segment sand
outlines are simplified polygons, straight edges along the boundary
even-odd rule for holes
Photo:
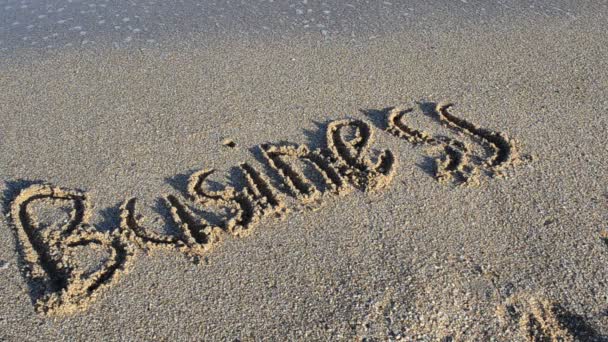
[[[505,18],[494,23],[403,27],[363,40],[338,35],[331,37],[291,33],[288,37],[191,35],[185,40],[168,34],[159,45],[136,45],[118,49],[109,44],[41,52],[22,47],[0,63],[0,174],[4,214],[0,227],[0,340],[421,340],[608,340],[608,151],[604,137],[608,126],[608,39],[604,12],[581,11],[576,18],[556,15]]]

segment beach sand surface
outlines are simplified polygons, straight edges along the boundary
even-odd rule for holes
[[[362,41],[345,37],[284,39],[191,35],[186,43],[168,36],[162,46],[64,48],[43,54],[27,50],[0,62],[0,173],[4,217],[0,224],[0,339],[9,341],[44,340],[489,340],[511,341],[546,338],[602,341],[608,339],[608,78],[608,39],[605,16],[585,12],[578,16],[509,19],[508,24],[442,25],[398,30]],[[279,176],[266,167],[259,153],[260,144],[285,142],[308,145],[312,149],[327,148],[326,131],[333,120],[366,120],[374,133],[373,151],[391,150],[398,162],[386,188],[326,196],[305,207],[285,193],[289,211],[283,218],[263,217],[247,237],[225,235],[211,250],[194,257],[176,249],[135,249],[131,264],[113,283],[94,293],[89,305],[65,314],[46,314],[35,311],[35,293],[25,271],[10,205],[20,191],[35,183],[49,183],[65,189],[80,189],[90,197],[90,224],[100,231],[115,231],[120,225],[120,203],[135,196],[148,229],[159,232],[176,230],[163,199],[165,195],[185,196],[189,177],[198,170],[215,168],[211,184],[216,190],[229,183],[238,188],[244,183],[235,168],[244,161],[266,173],[279,191],[286,191]],[[480,172],[474,185],[437,180],[433,146],[416,146],[386,131],[389,108],[411,109],[407,122],[434,135],[473,141],[431,119],[425,109],[452,102],[451,113],[486,129],[507,134],[517,147],[518,159],[499,176]],[[45,200],[32,209],[41,225],[58,226],[66,219],[64,204]],[[105,255],[88,251],[84,245],[76,258],[89,268],[96,268]]]

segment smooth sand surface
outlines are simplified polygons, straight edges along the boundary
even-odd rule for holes
[[[12,341],[37,340],[457,340],[519,340],[557,338],[600,341],[608,339],[608,147],[608,39],[605,15],[584,13],[576,18],[565,16],[512,19],[509,25],[484,24],[406,29],[364,41],[345,38],[312,39],[219,38],[193,35],[187,43],[169,39],[161,46],[67,48],[43,54],[26,50],[0,64],[0,175],[5,216],[0,225],[0,339]],[[92,200],[90,223],[102,232],[116,230],[120,224],[120,204],[127,198],[136,197],[147,228],[157,232],[175,231],[175,226],[161,198],[168,194],[183,196],[192,173],[214,167],[213,181],[241,187],[243,182],[233,168],[244,161],[267,173],[278,188],[282,180],[263,166],[256,145],[289,142],[324,149],[327,124],[344,118],[368,120],[376,138],[372,150],[391,150],[399,162],[389,186],[372,192],[354,190],[343,196],[324,196],[318,203],[301,208],[286,194],[291,210],[282,220],[265,216],[247,237],[227,235],[209,251],[195,258],[175,249],[135,250],[130,266],[111,284],[95,292],[88,306],[67,314],[49,315],[35,311],[36,292],[27,276],[10,207],[18,192],[34,183],[47,182],[66,189],[82,189]],[[479,184],[461,185],[434,179],[433,147],[414,145],[385,131],[387,107],[413,108],[408,122],[432,134],[474,141],[430,119],[422,110],[433,103],[453,102],[452,113],[484,128],[505,133],[516,141],[521,161],[507,168],[502,178],[479,174]],[[40,222],[52,226],[65,222],[60,202],[43,201],[33,211]],[[91,268],[100,263],[81,246],[76,259]]]

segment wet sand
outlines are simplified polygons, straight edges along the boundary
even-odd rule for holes
[[[608,58],[605,14],[583,12],[572,18],[568,15],[509,19],[505,23],[405,28],[366,39],[303,34],[297,39],[190,34],[187,42],[168,35],[159,45],[136,44],[118,48],[109,43],[85,48],[65,48],[44,52],[22,47],[0,63],[0,157],[4,218],[0,223],[0,338],[6,340],[143,340],[147,339],[262,340],[390,340],[528,340],[536,337],[602,341],[608,338],[608,232],[608,153],[604,138],[608,123]],[[114,240],[120,238],[129,251],[129,263],[101,287],[84,289],[68,310],[47,311],[39,305],[45,281],[33,278],[19,231],[54,231],[70,221],[71,204],[51,196],[32,204],[23,217],[11,211],[20,192],[42,182],[70,191],[69,196],[86,195],[91,235],[76,234],[72,269],[99,270]],[[130,232],[120,233],[127,199],[138,198],[133,218],[143,214],[146,232],[180,237],[180,224],[164,199],[173,196],[190,207],[193,214],[221,227],[231,193],[218,196],[226,202],[195,203],[196,185],[188,181],[198,170],[215,169],[205,185],[218,192],[228,185],[242,191],[248,184],[237,166],[247,162],[266,177],[287,211],[260,213],[247,233],[238,233],[239,222],[218,229],[219,241],[199,250],[191,246],[206,245],[200,236],[191,242],[147,243]],[[326,134],[336,120],[364,121],[376,140],[368,146],[370,160],[346,161],[339,174],[347,189],[334,192],[319,177],[293,184],[263,156],[264,144],[296,144],[334,156],[327,159],[340,171],[340,152],[332,152]],[[442,122],[433,109],[451,102],[450,113],[486,130],[507,135],[518,153],[499,173],[491,167],[494,149],[474,132]],[[407,112],[399,121],[437,140],[435,144],[420,143],[390,129],[389,120],[393,107]],[[355,174],[381,177],[385,170],[374,162],[387,149],[396,160],[389,176],[378,187]],[[467,156],[463,167],[450,169],[448,145]],[[97,238],[103,252],[77,243]],[[68,242],[47,237],[39,245]],[[306,199],[307,184],[320,192]],[[262,206],[259,194],[246,202]],[[366,140],[355,135],[346,145]],[[47,283],[47,291],[63,287]],[[302,166],[300,159],[286,164]]]

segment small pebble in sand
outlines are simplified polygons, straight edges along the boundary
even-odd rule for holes
[[[227,138],[222,141],[222,145],[227,147],[232,148],[236,147],[236,143],[231,139],[229,138]]]
[[[608,246],[608,229],[605,229],[600,232],[600,237],[603,242]]]

